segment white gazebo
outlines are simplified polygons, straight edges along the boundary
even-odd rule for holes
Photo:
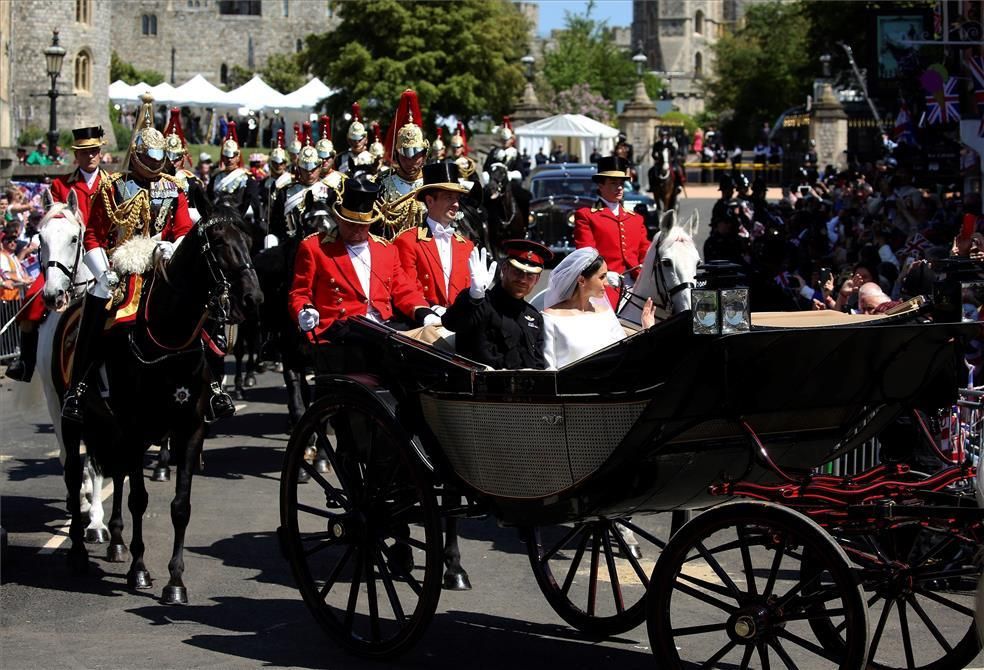
[[[176,88],[173,93],[173,102],[182,105],[209,107],[224,107],[233,105],[229,99],[229,94],[223,91],[211,83],[201,74],[196,74],[193,78]]]
[[[282,107],[292,109],[314,109],[320,101],[328,97],[335,91],[323,83],[319,78],[315,77],[296,90],[284,96]]]
[[[168,103],[179,102],[175,97],[176,88],[167,82],[164,82],[156,86],[151,87],[149,91],[154,98],[155,103],[167,104]],[[144,91],[140,90],[137,95],[141,95]]]
[[[516,128],[517,148],[520,153],[527,151],[528,155],[533,156],[542,148],[545,154],[549,154],[555,143],[563,144],[569,151],[577,149],[580,161],[585,162],[595,148],[601,155],[608,155],[612,153],[619,130],[580,114],[560,114],[536,121]]]
[[[247,83],[227,93],[229,102],[255,111],[284,107],[285,96],[265,83],[259,75],[254,75]]]

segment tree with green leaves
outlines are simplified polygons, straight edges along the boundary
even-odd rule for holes
[[[520,58],[527,53],[528,22],[515,5],[507,0],[462,0],[452,3],[420,1],[373,0],[339,3],[340,24],[331,32],[308,36],[301,57],[301,66],[339,91],[327,101],[328,112],[335,116],[345,112],[353,101],[359,101],[366,116],[385,122],[391,118],[402,92],[408,87],[417,91],[423,113],[429,117],[454,115],[462,119],[485,114],[497,116],[510,112],[524,82]]]
[[[121,80],[127,84],[131,85],[135,85],[141,82],[151,85],[157,85],[164,82],[164,75],[158,72],[151,70],[139,70],[130,63],[121,59],[115,51],[111,51],[110,82]]]
[[[307,79],[297,54],[293,53],[273,54],[267,59],[266,63],[259,73],[265,82],[280,93],[286,94],[290,93],[304,85]]]

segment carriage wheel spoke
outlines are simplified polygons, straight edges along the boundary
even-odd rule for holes
[[[540,559],[540,565],[546,564],[550,560],[571,540],[576,536],[584,531],[586,527],[582,523],[571,528],[563,537],[560,541],[553,545],[549,551],[545,552]]]
[[[792,599],[799,593],[808,587],[813,585],[816,581],[820,579],[821,573],[817,572],[807,580],[799,580],[795,586],[790,589],[778,600],[777,605],[780,607],[786,607]]]
[[[596,609],[597,586],[599,563],[600,538],[596,528],[592,533],[591,565],[590,569],[587,607],[589,616],[594,616]]]
[[[766,586],[763,592],[763,596],[767,597],[771,595],[777,578],[781,562],[786,550],[788,542],[788,538],[784,535],[781,543],[776,550],[767,580]]]
[[[394,537],[393,539],[397,542],[401,544],[405,544],[425,552],[428,551],[425,542],[412,537]]]
[[[321,598],[323,601],[338,579],[344,567],[347,563],[355,549],[355,545],[348,545],[344,553],[337,563],[320,591]]]
[[[615,527],[606,525],[601,528],[605,556],[615,605],[618,614],[623,614],[625,609],[619,580],[615,564],[614,555],[609,535],[609,530]],[[613,531],[617,534],[617,530]]]
[[[780,659],[788,670],[798,670],[798,666],[796,664],[782,645],[778,638],[772,638],[767,643],[773,648]]]
[[[326,432],[323,426],[319,424],[315,429],[316,436],[325,446],[324,451],[333,471],[338,479],[341,486],[348,497],[352,497],[355,492],[351,484],[348,480],[348,473],[343,470],[339,465],[337,452],[331,448]]]
[[[805,639],[798,635],[782,628],[777,628],[776,633],[778,636],[786,639],[800,647],[818,656],[836,662],[840,661],[837,654],[822,647],[815,643]]]
[[[848,612],[845,608],[828,609],[810,612],[801,611],[797,614],[787,615],[780,618],[782,622],[809,620],[828,620],[837,617],[845,617]]]
[[[729,598],[733,597],[729,590],[722,586],[681,572],[678,578],[699,587],[716,594]]]
[[[921,583],[940,580],[957,577],[973,576],[975,578],[981,574],[981,568],[974,566],[970,566],[962,568],[920,573],[915,578],[916,582]]]
[[[567,596],[576,576],[577,570],[583,557],[587,544],[590,538],[590,533],[583,533],[582,537],[570,566],[561,591]]]
[[[344,493],[336,488],[329,482],[324,477],[314,466],[302,458],[301,461],[301,468],[310,475],[313,480],[322,488],[325,494],[327,502],[343,509],[347,512],[352,511]]]
[[[623,556],[629,561],[640,581],[647,589],[649,585],[649,578],[639,562],[632,554],[628,545],[617,530],[614,535],[616,541]]]
[[[337,547],[340,543],[331,532],[317,533],[317,537],[309,536],[301,539],[302,545],[317,539],[317,543],[310,547],[303,550],[303,556],[309,558],[313,555],[330,548]]]
[[[730,614],[736,611],[737,607],[723,602],[705,593],[687,585],[678,583],[676,586],[676,590],[692,597],[705,603],[713,606]]]
[[[896,602],[892,599],[886,599],[884,606],[874,633],[870,642],[870,657],[874,658],[875,654],[891,610]]]
[[[951,536],[945,536],[938,542],[917,561],[912,563],[911,566],[914,569],[919,567],[935,557],[951,544],[957,540]]]
[[[420,596],[422,592],[422,588],[420,582],[408,572],[399,571],[391,573],[393,577],[407,584],[414,592],[418,596]],[[385,543],[382,543],[381,549],[387,561],[391,560],[390,552],[392,548],[386,547]],[[398,541],[406,539],[407,538],[393,538]]]
[[[649,542],[657,546],[662,550],[666,548],[666,542],[658,538],[648,531],[636,525],[627,519],[619,518],[614,522],[625,526],[631,530],[636,534],[641,536]]]
[[[739,546],[742,560],[743,568],[749,593],[753,595],[757,595],[757,587],[754,575],[748,544],[747,529],[743,524],[737,526],[737,532],[739,540]]]
[[[761,663],[762,670],[770,670],[770,661],[767,644],[760,640],[754,645],[758,651]]]
[[[364,502],[368,503],[373,496],[373,477],[375,469],[373,465],[373,453],[376,439],[376,422],[370,422],[368,433],[364,467],[363,474],[363,496]]]
[[[736,643],[729,641],[723,646],[700,667],[709,669],[713,668],[716,663],[733,649],[736,645]]]
[[[753,645],[746,645],[746,647],[738,670],[748,670],[751,659],[756,649]]]
[[[677,637],[693,635],[698,635],[713,632],[717,632],[727,630],[727,622],[720,622],[722,623],[707,624],[674,629],[672,631],[673,636]]]
[[[952,647],[929,616],[927,614],[919,603],[914,595],[908,595],[908,601],[912,608],[924,623],[934,637],[944,650],[948,653],[952,652]]]
[[[355,560],[355,565],[346,608],[346,614],[344,622],[345,630],[351,635],[354,622],[355,613],[360,589],[364,558],[362,550],[358,550]]]
[[[702,542],[698,542],[695,547],[705,561],[726,586],[732,596],[738,599],[742,594],[738,587],[716,559],[707,550]]]
[[[905,600],[898,603],[900,626],[900,630],[903,640],[903,646],[906,659],[906,668],[913,668],[915,664],[914,659],[911,638],[908,626]]]
[[[388,600],[398,623],[403,624],[406,622],[406,616],[398,595],[396,592],[392,577],[387,566],[383,550],[379,547],[382,543],[380,540],[377,544],[376,555],[379,562],[380,573],[380,577],[387,595]]]
[[[972,618],[975,612],[971,609],[958,603],[952,601],[934,592],[924,588],[917,588],[915,592],[938,603]]]
[[[328,511],[328,510],[316,508],[306,504],[297,502],[296,507],[297,511],[301,512],[305,512],[312,515],[332,520],[338,518],[339,515]]]
[[[373,642],[380,640],[380,626],[377,593],[376,589],[374,552],[368,552],[369,554],[364,561],[366,583],[370,622],[370,634]]]

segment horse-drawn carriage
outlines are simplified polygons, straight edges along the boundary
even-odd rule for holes
[[[304,601],[327,633],[350,651],[378,658],[403,652],[421,636],[436,609],[442,585],[442,518],[493,515],[500,524],[519,528],[538,584],[552,607],[570,624],[592,637],[622,633],[645,621],[659,667],[861,667],[963,668],[980,649],[972,620],[980,521],[970,486],[974,471],[962,454],[938,473],[922,474],[902,463],[882,464],[845,477],[817,474],[822,465],[851,452],[909,411],[951,406],[956,395],[959,344],[977,325],[912,322],[908,315],[852,320],[768,315],[698,315],[700,305],[557,371],[497,371],[359,317],[350,321],[350,333],[372,349],[373,374],[319,377],[320,395],[292,434],[282,472],[280,538]],[[664,513],[707,509],[669,536]],[[303,458],[315,441],[328,455],[331,471],[324,475]]]

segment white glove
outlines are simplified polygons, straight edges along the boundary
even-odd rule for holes
[[[447,309],[445,306],[437,305],[435,305],[430,308],[435,314],[442,318]]]
[[[474,248],[469,256],[468,263],[471,285],[470,283],[469,293],[472,298],[477,299],[484,297],[486,291],[491,284],[495,275],[497,264],[494,260],[489,266],[488,251],[484,248]]]
[[[175,247],[175,244],[168,241],[161,240],[156,243],[154,251],[155,260],[160,259],[167,262],[173,255]]]
[[[435,314],[429,314],[424,317],[423,324],[425,326],[441,326],[442,322],[441,317]]]
[[[276,235],[268,234],[264,237],[263,248],[268,249],[275,247],[279,245],[279,240]]]
[[[320,314],[315,308],[304,308],[298,314],[298,320],[299,326],[302,332],[308,332],[314,329],[320,322]]]
[[[95,284],[89,291],[94,295],[101,298],[108,298],[113,290],[119,285],[120,280],[118,274],[110,268],[108,257],[104,248],[96,247],[86,252],[83,261],[95,280]]]
[[[623,284],[623,277],[618,273],[614,271],[608,271],[606,274],[606,283],[611,286],[615,288],[620,288]]]

